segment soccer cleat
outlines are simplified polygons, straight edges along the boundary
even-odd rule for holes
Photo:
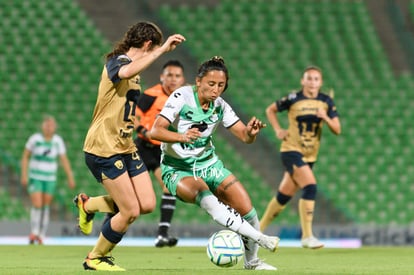
[[[155,246],[158,247],[162,247],[167,246],[172,247],[176,245],[178,241],[178,239],[174,237],[165,236],[159,235],[155,241]]]
[[[43,239],[41,237],[37,236],[36,237],[36,241],[37,241],[39,245],[43,245]]]
[[[35,234],[30,234],[29,237],[29,244],[35,244],[35,243],[37,236],[33,235]]]
[[[83,234],[87,235],[91,234],[93,227],[93,219],[95,214],[93,213],[87,213],[84,208],[84,204],[86,203],[89,198],[86,194],[82,193],[80,193],[75,197],[73,201],[77,208],[78,208],[79,214],[79,220],[78,222],[80,230]]]
[[[268,264],[261,260],[257,258],[258,259],[253,260],[249,262],[244,265],[244,269],[253,270],[277,270],[277,268]]]
[[[318,240],[318,239],[313,236],[306,238],[301,240],[302,246],[304,248],[316,249],[324,247],[324,244]]]
[[[37,242],[39,245],[43,245],[43,241],[42,238],[39,237],[39,236],[32,234],[30,234],[29,237],[29,244],[33,245],[34,244]]]
[[[275,237],[265,235],[263,234],[259,239],[258,241],[257,241],[259,245],[271,251],[271,252],[275,252],[277,250],[280,239],[278,237],[274,236]]]
[[[83,264],[84,269],[87,270],[108,271],[125,271],[125,269],[120,267],[117,265],[113,263],[114,258],[110,256],[103,256],[105,257],[100,257],[92,259],[88,257],[85,258],[85,262]]]

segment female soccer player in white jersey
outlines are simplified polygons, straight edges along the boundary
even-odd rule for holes
[[[75,188],[75,183],[70,163],[66,154],[66,148],[62,137],[55,133],[57,126],[55,119],[47,114],[42,121],[42,132],[31,135],[26,144],[23,153],[21,161],[21,184],[26,187],[30,195],[31,204],[30,217],[31,232],[29,236],[29,244],[37,243],[42,245],[48,226],[50,213],[49,210],[55,192],[57,181],[58,158],[60,161],[68,178],[68,184],[71,189]]]
[[[218,223],[240,234],[245,238],[246,248],[244,269],[276,270],[276,268],[264,262],[257,257],[258,245],[273,251],[277,249],[279,238],[267,236],[259,232],[259,223],[256,211],[252,205],[249,195],[236,177],[226,168],[215,153],[212,136],[220,123],[244,143],[251,143],[255,141],[256,136],[264,125],[260,120],[254,117],[245,125],[234,112],[230,106],[220,96],[228,86],[229,75],[223,59],[219,57],[215,57],[203,63],[199,68],[195,86],[185,86],[172,93],[166,102],[151,131],[151,138],[162,141],[162,160],[161,167],[163,180],[171,194],[175,195],[183,201],[196,204],[202,208]]]

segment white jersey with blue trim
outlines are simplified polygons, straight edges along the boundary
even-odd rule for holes
[[[162,143],[161,147],[163,154],[163,158],[170,158],[179,159],[185,163],[190,164],[196,161],[202,160],[214,153],[214,146],[212,140],[212,136],[220,121],[224,127],[229,128],[240,120],[231,107],[223,98],[218,97],[215,101],[211,102],[208,110],[203,110],[199,102],[197,93],[194,86],[185,86],[178,89],[171,94],[165,104],[160,114],[171,122],[170,129],[179,133],[183,133],[192,128],[199,128],[201,135],[193,144],[183,143]]]

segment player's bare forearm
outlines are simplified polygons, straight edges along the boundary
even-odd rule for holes
[[[330,129],[332,133],[336,134],[334,135],[339,135],[341,132],[341,125],[339,120],[338,117],[336,117],[334,118],[325,120],[325,121]]]
[[[75,182],[74,179],[73,174],[70,163],[66,155],[63,155],[60,157],[62,165],[67,176],[68,181],[68,185],[72,190],[75,186]]]

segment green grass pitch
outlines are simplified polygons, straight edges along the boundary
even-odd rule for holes
[[[338,249],[326,248],[318,250],[310,250],[299,248],[287,248],[281,247],[276,254],[261,249],[259,255],[269,263],[278,267],[277,274],[400,274],[414,274],[413,247],[365,247],[358,249]],[[222,274],[230,275],[237,274],[256,274],[260,271],[242,270],[242,262],[231,268],[219,268],[210,263],[206,255],[205,248],[201,247],[183,247],[167,248],[118,246],[113,252],[115,263],[128,270],[122,274],[178,274],[182,275],[207,274],[217,275]],[[0,274],[85,274],[82,265],[83,259],[91,247],[83,246],[0,246]],[[107,272],[98,272],[99,275]]]

